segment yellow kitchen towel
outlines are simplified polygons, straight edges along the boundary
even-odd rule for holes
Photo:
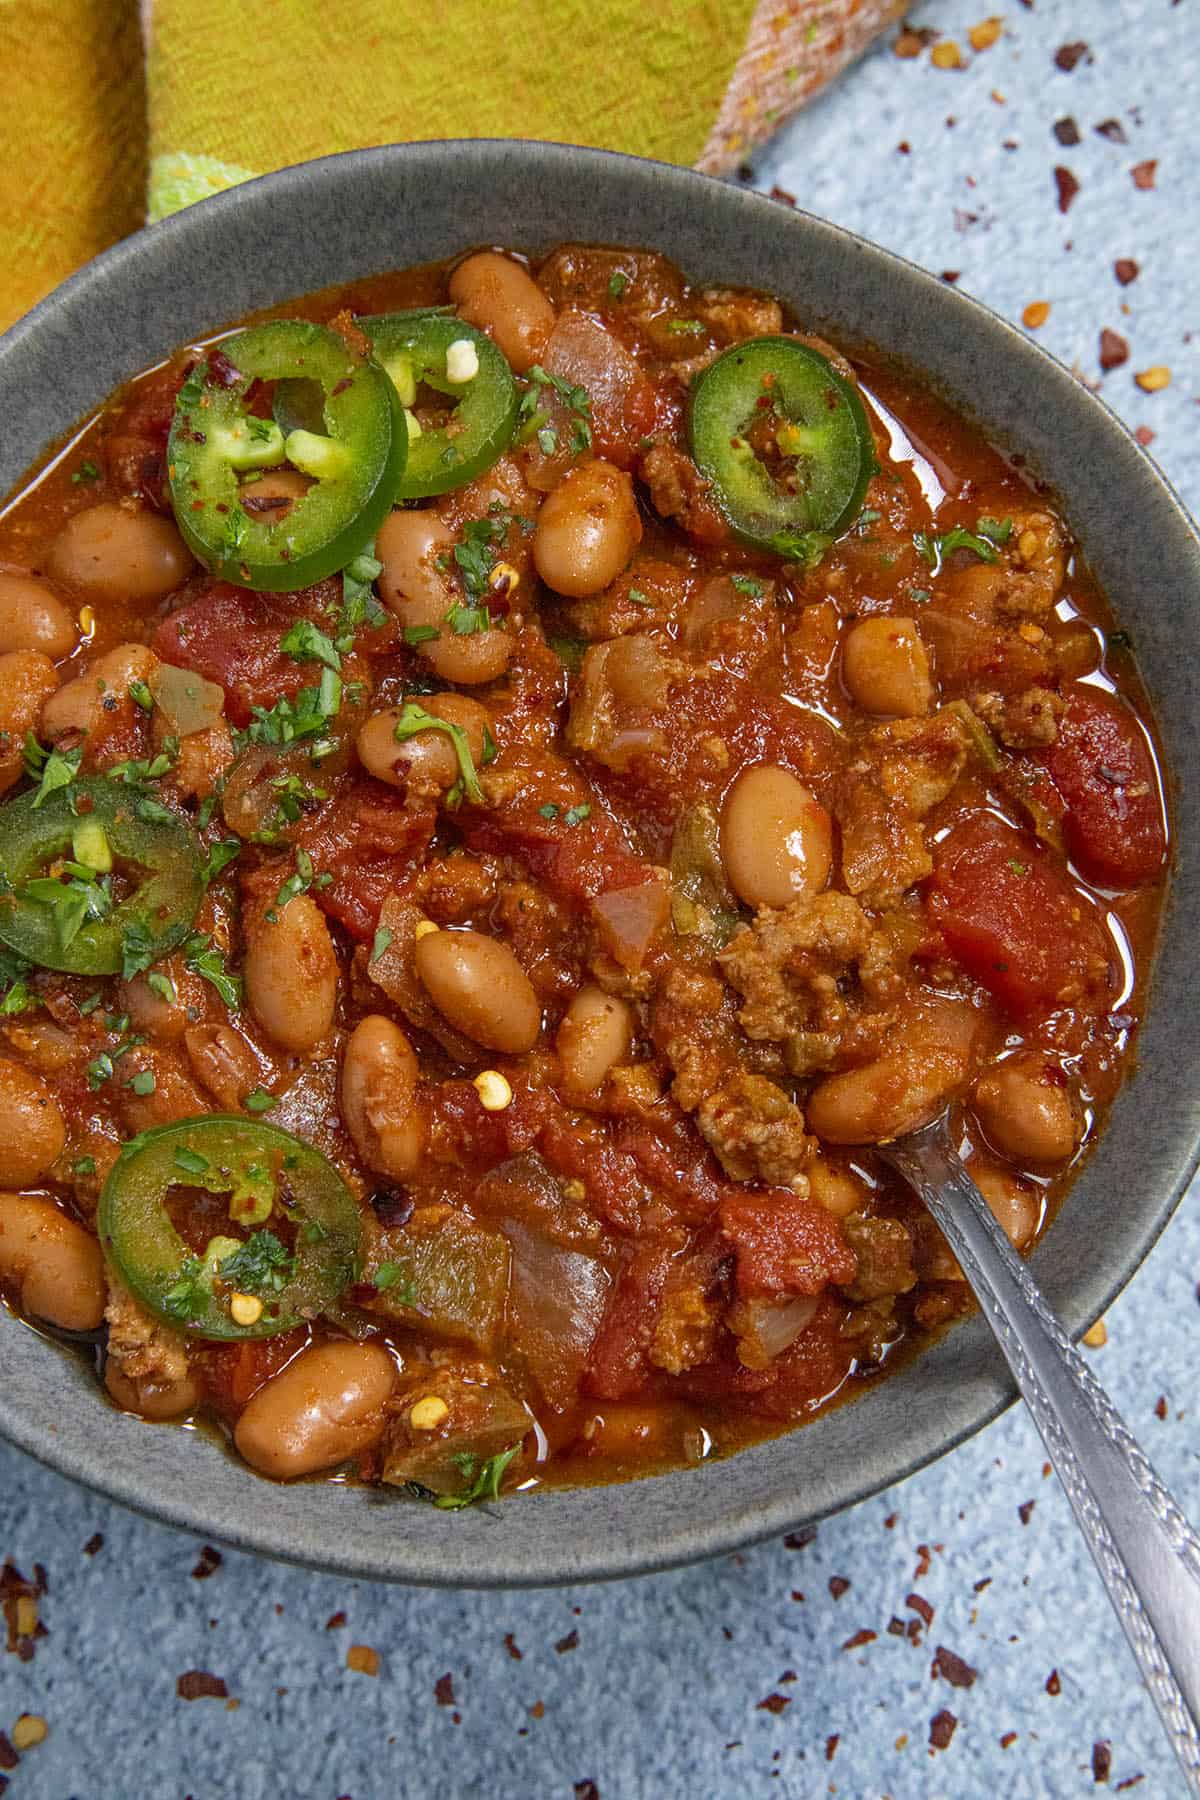
[[[0,0],[0,269],[0,325],[11,323],[75,267],[138,226],[252,176],[325,153],[398,141],[445,137],[508,136],[595,144],[724,173],[848,63],[903,9],[901,0],[603,0],[274,0],[36,0]]]

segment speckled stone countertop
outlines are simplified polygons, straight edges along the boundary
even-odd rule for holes
[[[822,1525],[813,1542],[768,1544],[717,1563],[617,1586],[508,1595],[409,1591],[359,1584],[227,1554],[138,1519],[0,1448],[0,1551],[49,1577],[35,1659],[0,1658],[0,1729],[26,1710],[45,1718],[50,1733],[9,1774],[11,1800],[374,1800],[378,1797],[601,1800],[805,1800],[828,1794],[859,1800],[1061,1796],[1136,1791],[1146,1799],[1182,1794],[1181,1782],[1032,1425],[1019,1410],[908,1483]],[[909,25],[943,40],[901,59],[888,41],[796,120],[743,177],[898,250],[1027,325],[1135,428],[1192,507],[1200,507],[1195,250],[1198,202],[1193,117],[1200,84],[1200,30],[1187,0],[1003,0],[1003,35],[978,52],[968,36],[987,11],[973,0],[942,0],[915,8]],[[1200,1452],[1195,1417],[1200,1221],[1194,1192],[1110,1316],[1095,1367],[1186,1509],[1200,1518]],[[193,1669],[220,1678],[228,1698],[179,1699],[176,1678]],[[347,1665],[351,1645],[379,1653],[374,1677]],[[1170,370],[1169,385],[1145,391],[1149,369]]]

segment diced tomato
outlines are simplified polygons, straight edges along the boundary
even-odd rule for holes
[[[1123,701],[1089,687],[1075,687],[1056,742],[1043,755],[1044,762],[1067,807],[1063,833],[1069,853],[1087,879],[1107,888],[1131,888],[1154,881],[1161,872],[1166,852],[1166,829],[1156,768],[1148,740],[1134,713]]]
[[[321,670],[314,662],[299,662],[280,649],[280,639],[301,616],[311,618],[329,633],[341,601],[340,584],[336,579],[290,594],[261,593],[204,577],[158,627],[152,646],[161,659],[202,675],[225,689],[227,718],[241,728],[250,722],[255,705],[268,709],[284,696],[292,700],[301,688],[316,686]],[[390,619],[381,629],[357,634],[356,647],[375,655],[395,637]]]
[[[935,849],[935,866],[928,890],[928,905],[951,950],[971,974],[1017,1017],[1026,1017],[1067,1005],[1104,1007],[1113,988],[1115,951],[1097,908],[1075,887],[1062,863],[1034,838],[989,813],[979,812],[964,817]]]
[[[622,845],[616,830],[593,805],[587,831],[567,824],[563,807],[551,821],[539,817],[535,792],[486,814],[464,815],[461,826],[464,839],[471,849],[514,855],[558,898],[577,903],[595,898],[598,894],[657,880],[654,870]]]
[[[673,1253],[667,1246],[651,1242],[636,1245],[620,1273],[591,1352],[583,1387],[596,1398],[617,1400],[632,1398],[645,1387],[651,1375],[647,1356],[652,1343]]]
[[[300,663],[279,649],[280,639],[305,609],[295,604],[299,596],[258,593],[223,582],[204,583],[200,591],[162,621],[153,641],[153,648],[165,662],[194,671],[225,689],[227,718],[241,728],[250,722],[254,705],[269,709],[280,697],[290,698],[314,681],[312,665]]]
[[[433,807],[406,808],[401,793],[369,778],[350,776],[341,783],[330,801],[305,820],[295,839],[308,852],[317,870],[333,879],[312,893],[320,906],[360,942],[369,942],[375,932],[384,900],[399,887],[426,853],[437,820]]]
[[[304,1348],[309,1338],[308,1327],[300,1326],[291,1331],[263,1339],[207,1345],[196,1360],[209,1404],[231,1421],[237,1417],[258,1389]]]
[[[816,1202],[784,1188],[756,1194],[731,1194],[720,1206],[721,1227],[735,1254],[735,1287],[740,1299],[818,1294],[831,1282],[849,1282],[855,1277],[856,1260],[832,1215]]]

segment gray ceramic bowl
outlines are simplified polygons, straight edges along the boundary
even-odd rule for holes
[[[1194,781],[1200,657],[1200,541],[1171,490],[1117,420],[1058,364],[1000,319],[913,266],[823,222],[694,174],[629,158],[544,144],[484,141],[395,147],[325,159],[244,185],[125,241],[73,278],[0,341],[0,493],[111,389],[182,342],[254,309],[348,278],[446,256],[484,241],[537,250],[566,239],[654,246],[701,280],[769,289],[793,303],[806,323],[848,345],[872,346],[911,364],[1062,497],[1071,525],[1135,641],[1175,775],[1176,883],[1138,1070],[1119,1098],[1107,1134],[1034,1260],[1038,1279],[1069,1328],[1080,1331],[1105,1307],[1146,1255],[1190,1179],[1200,1133],[1200,1065],[1195,1056],[1194,946],[1200,933],[1200,806]],[[56,1469],[160,1519],[244,1548],[367,1577],[451,1585],[538,1584],[634,1574],[713,1554],[811,1522],[868,1495],[951,1449],[1003,1409],[1013,1391],[984,1324],[969,1320],[880,1388],[798,1432],[713,1466],[616,1487],[513,1498],[499,1508],[451,1516],[372,1490],[331,1485],[267,1486],[202,1434],[147,1425],[105,1407],[80,1366],[4,1313],[0,1315],[0,1432]]]

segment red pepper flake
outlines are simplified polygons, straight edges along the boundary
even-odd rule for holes
[[[1052,129],[1054,137],[1059,144],[1065,147],[1072,147],[1078,145],[1081,141],[1081,136],[1077,123],[1073,117],[1067,116],[1055,122]]]
[[[528,1710],[530,1716],[536,1720],[540,1720],[544,1718],[546,1709],[544,1702],[539,1700],[532,1705]]]
[[[1127,135],[1123,126],[1117,118],[1109,118],[1098,123],[1094,128],[1095,132],[1107,141],[1118,144],[1124,144],[1128,142]]]
[[[1130,172],[1134,187],[1140,190],[1150,190],[1154,188],[1157,165],[1157,159],[1151,159],[1135,165]]]
[[[840,1734],[835,1733],[828,1736],[826,1740],[825,1751],[825,1759],[828,1763],[833,1761],[840,1741]]]
[[[10,1771],[18,1766],[20,1759],[18,1754],[5,1733],[0,1730],[0,1769]]]
[[[1107,1740],[1098,1740],[1093,1745],[1091,1758],[1093,1779],[1096,1784],[1106,1784],[1111,1773],[1112,1755],[1111,1742]]]
[[[1130,1777],[1124,1779],[1116,1784],[1115,1792],[1122,1792],[1141,1784],[1145,1779],[1144,1773],[1138,1773]]]
[[[89,1557],[94,1557],[103,1547],[105,1541],[103,1533],[97,1531],[89,1539],[82,1548],[82,1554]]]
[[[1067,213],[1080,190],[1080,183],[1072,171],[1063,166],[1056,166],[1053,172],[1057,195],[1058,210],[1063,214]]]
[[[1054,55],[1054,64],[1062,72],[1072,72],[1077,65],[1085,56],[1091,61],[1089,46],[1085,40],[1061,45]]]
[[[978,1580],[973,1584],[973,1591],[977,1593],[983,1592],[992,1583],[993,1577],[986,1577]]]
[[[579,1635],[577,1630],[573,1630],[557,1641],[554,1646],[556,1653],[561,1654],[567,1653],[576,1649],[579,1643]]]
[[[795,1683],[799,1679],[797,1671],[790,1669],[786,1669],[779,1678],[780,1685],[786,1685]]]
[[[777,185],[773,185],[769,192],[769,198],[788,207],[795,208],[797,204],[796,196]]]
[[[802,1550],[812,1543],[816,1538],[817,1534],[816,1528],[810,1528],[788,1534],[783,1540],[785,1548],[796,1551]]]
[[[915,1647],[920,1645],[922,1641],[922,1629],[920,1621],[914,1618],[907,1621],[905,1628],[905,1634],[908,1642]]]
[[[1126,286],[1132,283],[1137,277],[1140,271],[1138,262],[1131,258],[1120,258],[1115,261],[1113,267],[1115,277],[1120,285]]]
[[[242,374],[219,348],[215,348],[207,353],[208,373],[208,380],[226,388],[235,387],[242,379]]]
[[[920,1615],[927,1627],[931,1625],[934,1617],[935,1608],[920,1595],[914,1592],[906,1596],[905,1605]]]
[[[960,279],[961,271],[953,270],[945,270],[941,272],[940,279],[945,283],[949,285],[955,285]]]
[[[1161,1421],[1165,1421],[1168,1416],[1168,1404],[1164,1395],[1160,1395],[1157,1400],[1154,1408],[1155,1416]]]
[[[932,1749],[939,1751],[947,1749],[952,1739],[958,1723],[957,1716],[944,1708],[936,1714],[930,1722],[929,1743]]]
[[[938,1645],[931,1666],[931,1678],[943,1678],[952,1686],[960,1688],[970,1688],[977,1678],[977,1671],[954,1652],[946,1647]]]
[[[340,1610],[333,1613],[326,1622],[325,1630],[335,1630],[343,1628],[347,1622],[347,1615],[344,1610]]]
[[[931,1566],[931,1553],[928,1545],[918,1544],[917,1549],[918,1562],[914,1574],[914,1579],[919,1580],[926,1576]]]
[[[841,1644],[842,1651],[850,1651],[864,1646],[876,1640],[878,1635],[874,1630],[862,1628]]]
[[[1005,1750],[1018,1740],[1018,1732],[1011,1730],[1006,1732],[1000,1737],[999,1742],[1001,1748]]]
[[[574,1800],[601,1800],[600,1791],[597,1784],[593,1779],[588,1778],[574,1783]]]
[[[899,1514],[894,1512],[885,1517],[883,1522],[885,1529],[893,1530],[898,1522]]]
[[[1029,1522],[1036,1504],[1035,1499],[1030,1499],[1018,1506],[1018,1515],[1023,1526],[1027,1526]]]
[[[182,1674],[177,1678],[176,1689],[178,1698],[191,1701],[206,1697],[224,1699],[228,1697],[228,1689],[224,1680],[206,1671],[195,1669]]]
[[[1045,1692],[1052,1697],[1057,1697],[1061,1694],[1062,1688],[1061,1679],[1056,1667],[1050,1673],[1045,1683]]]
[[[906,1627],[905,1622],[898,1617],[894,1615],[889,1620],[886,1629],[888,1634],[900,1637],[906,1636]]]
[[[756,1710],[765,1710],[776,1716],[782,1714],[791,1703],[791,1698],[773,1691],[756,1705]]]
[[[1156,433],[1146,425],[1139,425],[1134,432],[1135,439],[1143,448],[1147,448],[1155,441]]]
[[[28,1580],[7,1557],[0,1569],[0,1601],[7,1627],[7,1650],[18,1655],[20,1661],[29,1662],[34,1658],[36,1641],[48,1635],[47,1629],[38,1616],[37,1600],[46,1592],[47,1584],[44,1567],[34,1564],[34,1580]]]
[[[511,1659],[518,1661],[523,1660],[523,1654],[518,1646],[512,1633],[507,1633],[502,1640],[506,1650]]]
[[[444,1707],[451,1707],[456,1704],[453,1688],[452,1672],[447,1672],[438,1678],[434,1686],[434,1691],[437,1704]]]
[[[1125,338],[1109,328],[1105,328],[1100,331],[1099,346],[1099,361],[1101,369],[1106,372],[1125,363],[1129,357],[1129,346]]]
[[[850,1589],[851,1583],[849,1579],[839,1575],[831,1576],[828,1583],[829,1592],[836,1602]]]
[[[799,1590],[792,1590],[790,1596],[793,1601],[803,1603],[806,1598],[805,1594]]]
[[[191,1578],[197,1580],[203,1580],[212,1576],[221,1566],[223,1562],[223,1558],[220,1552],[210,1545],[205,1545],[202,1549],[196,1564],[191,1571]]]

